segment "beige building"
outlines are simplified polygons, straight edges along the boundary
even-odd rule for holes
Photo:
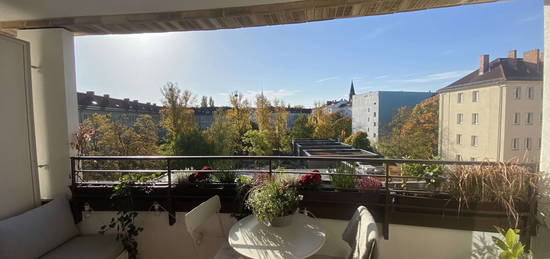
[[[518,159],[525,162],[539,162],[541,139],[542,109],[542,56],[539,50],[535,49],[524,53],[523,58],[517,58],[516,50],[510,51],[507,58],[498,58],[489,63],[489,55],[482,55],[480,59],[480,68],[455,82],[439,90],[440,99],[439,118],[439,153],[443,160],[478,160],[507,161],[513,159]]]

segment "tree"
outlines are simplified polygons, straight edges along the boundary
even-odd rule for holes
[[[245,145],[244,148],[246,152],[250,155],[265,156],[273,154],[273,148],[269,132],[260,130],[250,130],[245,133],[243,137],[243,141]]]
[[[280,154],[287,154],[291,152],[291,141],[292,143],[290,132],[288,126],[288,119],[289,113],[285,107],[285,103],[281,100],[275,99],[273,102],[274,106],[273,123],[273,146],[276,151]]]
[[[411,110],[404,107],[397,110],[390,124],[391,132],[389,135],[383,137],[378,143],[379,151],[387,157],[396,158],[410,157],[416,159],[430,159],[437,155],[438,137],[438,117],[439,103],[438,96],[434,96],[418,104]]]
[[[271,102],[262,94],[256,95],[256,108],[255,112],[256,116],[256,120],[258,127],[259,130],[264,131],[271,133],[273,131],[272,114],[272,109]]]
[[[369,151],[374,151],[374,150],[370,144],[367,133],[362,131],[357,131],[357,132],[351,135],[347,138],[345,139],[345,143],[350,145],[354,148],[361,149]]]
[[[161,110],[161,125],[166,129],[168,136],[168,142],[164,149],[165,153],[175,155],[175,149],[174,145],[178,142],[178,138],[182,136],[187,132],[191,131],[197,128],[196,122],[194,118],[194,112],[191,107],[195,100],[195,98],[191,92],[187,90],[181,91],[175,84],[168,82],[161,90],[164,99],[163,100],[164,109]]]
[[[233,92],[230,96],[230,102],[232,106],[227,113],[227,118],[231,123],[232,128],[231,132],[233,133],[232,140],[233,154],[238,155],[243,154],[244,148],[243,137],[246,132],[252,129],[251,116],[252,111],[248,102],[241,93],[237,92]]]
[[[208,141],[206,135],[201,132],[198,128],[193,128],[178,138],[176,143],[174,145],[174,150],[176,155],[183,155],[181,156],[191,155],[204,156],[212,154],[212,147]],[[181,168],[187,168],[191,167],[196,169],[208,164],[208,161],[204,160],[192,160],[188,161],[180,161],[176,163]]]
[[[333,124],[333,127],[335,136],[337,136],[339,140],[343,141],[348,138],[351,134],[352,130],[352,121],[351,117],[343,117],[336,119]]]
[[[332,127],[333,126],[331,114],[318,102],[316,102],[313,109],[312,113],[309,117],[309,123],[314,127],[313,138],[334,138],[335,136],[334,131]]]
[[[214,107],[215,107],[214,101],[212,97],[210,95],[208,102],[209,106],[213,108]]]
[[[209,107],[208,106],[208,100],[207,96],[202,96],[201,103],[200,107],[203,108]]]
[[[291,134],[293,138],[311,138],[313,137],[314,127],[310,124],[308,120],[308,116],[304,114],[299,114],[293,122],[293,125],[291,129]]]
[[[233,127],[233,123],[227,118],[227,112],[221,109],[214,112],[214,120],[213,124],[209,127],[206,133],[208,137],[209,142],[212,147],[212,153],[216,155],[232,155],[234,149],[233,144],[234,136],[238,134],[234,131],[237,129]]]

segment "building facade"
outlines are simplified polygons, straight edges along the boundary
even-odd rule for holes
[[[368,137],[371,142],[376,142],[389,131],[388,125],[397,109],[404,106],[412,107],[426,99],[433,96],[433,93],[429,92],[415,92],[393,91],[374,91],[356,95],[353,97],[352,116],[352,132],[362,131],[367,133]]]
[[[473,160],[507,161],[517,159],[522,162],[539,162],[542,118],[542,70],[543,64],[539,50],[535,49],[524,53],[524,58],[517,58],[516,50],[510,51],[507,58],[498,58],[489,63],[489,55],[482,55],[480,59],[480,68],[446,87],[439,90],[440,99],[439,122],[439,153],[443,160]]]
[[[110,114],[113,121],[125,119],[123,120],[129,125],[133,125],[138,116],[147,114],[152,116],[155,121],[160,121],[160,111],[163,107],[155,104],[147,103],[141,103],[136,100],[130,101],[130,99],[120,99],[112,98],[107,94],[102,96],[96,95],[92,90],[85,93],[78,93],[78,102],[79,122],[82,122],[87,119],[91,118],[93,114],[97,113],[102,114]]]
[[[135,100],[131,101],[127,98],[121,99],[112,98],[108,95],[96,95],[92,90],[85,93],[78,93],[78,103],[79,121],[82,122],[87,119],[91,118],[94,113],[105,114],[110,114],[113,121],[122,120],[129,125],[133,125],[138,116],[146,114],[151,115],[156,122],[160,121],[160,111],[165,107],[149,103],[142,103]],[[192,107],[195,117],[196,122],[200,130],[206,130],[214,123],[214,114],[216,110],[229,110],[231,107]],[[289,128],[293,126],[294,120],[301,114],[310,115],[312,110],[308,108],[289,108],[285,109],[290,113],[287,120]],[[255,114],[253,113],[251,120],[255,121]]]

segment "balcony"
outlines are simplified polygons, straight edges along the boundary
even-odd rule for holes
[[[124,175],[156,175],[145,182],[135,181],[131,187],[134,209],[139,212],[138,222],[146,229],[138,239],[143,258],[169,258],[191,253],[190,240],[186,235],[182,215],[212,196],[218,195],[221,200],[224,226],[228,229],[236,222],[235,215],[240,218],[250,212],[242,210],[242,200],[236,199],[239,195],[235,177],[242,175],[249,177],[272,175],[294,179],[303,197],[299,207],[312,213],[327,231],[327,242],[319,253],[334,256],[346,254],[348,247],[340,240],[340,235],[357,207],[363,205],[372,213],[379,226],[380,234],[379,241],[381,258],[399,258],[409,255],[413,257],[466,258],[491,247],[490,232],[495,232],[495,226],[521,228],[523,243],[529,245],[530,236],[536,234],[534,191],[530,185],[526,191],[527,199],[515,197],[517,215],[513,215],[499,204],[477,201],[461,202],[444,188],[434,188],[425,185],[434,178],[425,178],[396,172],[405,165],[440,165],[446,170],[456,167],[488,167],[498,163],[419,160],[403,160],[372,158],[340,157],[297,157],[195,156],[183,157],[167,156],[145,157],[72,157],[71,191],[75,215],[82,229],[94,234],[117,210],[110,198],[117,181],[105,181],[101,179],[115,179]],[[327,169],[319,169],[323,181],[317,186],[303,186],[297,180],[302,175],[312,173],[312,168],[307,168],[310,161],[353,164],[357,163],[378,165],[384,170],[373,173],[359,170],[349,174]],[[336,175],[357,178],[370,177],[380,182],[379,189],[338,188],[330,179]],[[200,253],[208,259],[225,238],[214,229],[205,229],[208,244],[200,247]],[[216,161],[231,161],[234,168],[196,170],[184,169],[185,163],[190,162],[215,165]],[[182,181],[182,176],[197,172],[214,175],[211,181],[198,184]],[[535,170],[535,164],[514,165],[527,170],[530,176]],[[232,180],[221,181],[223,175],[235,175]],[[157,166],[147,169],[143,166]]]

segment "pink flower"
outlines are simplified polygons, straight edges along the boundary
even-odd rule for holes
[[[320,184],[321,180],[321,175],[319,174],[319,170],[315,170],[317,169],[311,171],[314,173],[306,174],[302,175],[300,178],[300,184],[303,186],[313,185],[317,185]]]
[[[362,191],[369,190],[377,190],[381,188],[382,186],[381,182],[377,179],[373,177],[367,176],[366,177],[362,177],[358,180],[356,184],[356,188]]]

